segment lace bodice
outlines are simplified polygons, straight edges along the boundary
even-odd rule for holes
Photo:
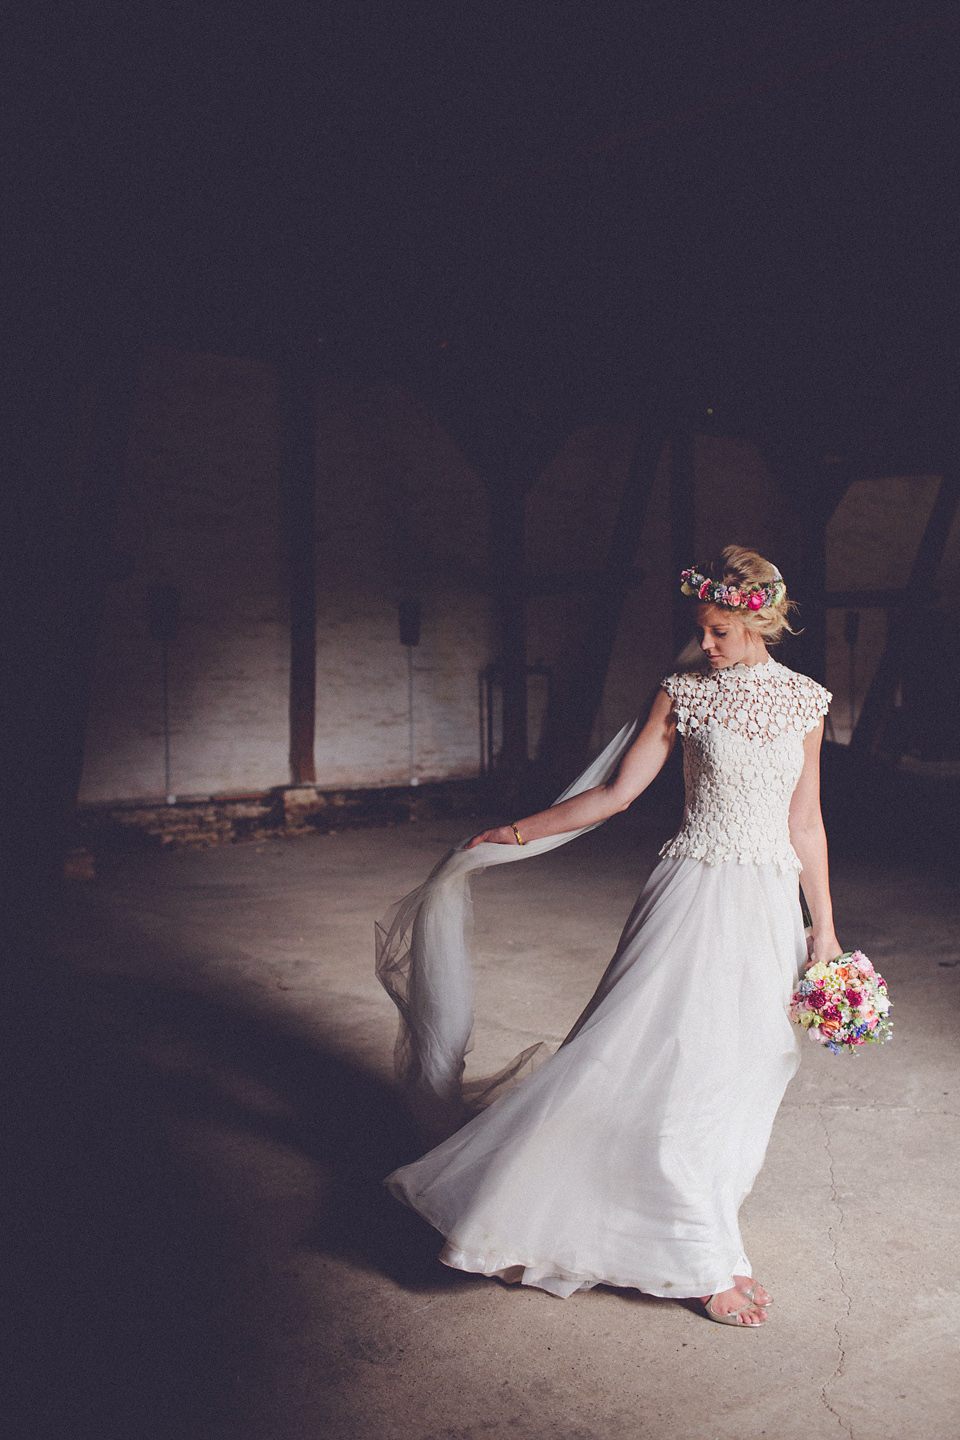
[[[704,673],[671,674],[660,685],[672,697],[684,754],[685,812],[680,832],[660,851],[662,856],[695,858],[711,863],[773,864],[780,872],[802,868],[789,839],[788,818],[790,800],[803,768],[803,739],[829,707],[831,694],[814,681],[770,659],[752,667],[741,664]]]

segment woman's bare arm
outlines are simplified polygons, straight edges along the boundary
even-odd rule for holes
[[[595,787],[550,808],[514,822],[524,842],[575,830],[598,823],[627,808],[658,774],[673,748],[676,736],[676,721],[670,696],[660,689],[645,725],[623,758],[614,777],[604,785]],[[507,825],[490,830],[474,837],[466,848],[485,842],[518,844],[513,827]]]
[[[802,864],[801,882],[813,925],[813,961],[830,961],[843,953],[835,933],[829,882],[827,842],[820,808],[820,752],[824,726],[822,721],[806,736],[804,742],[804,767],[790,803],[789,824],[791,842]]]

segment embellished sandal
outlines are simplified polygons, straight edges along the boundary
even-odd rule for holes
[[[757,1302],[751,1298],[752,1293],[742,1292],[746,1303],[736,1310],[727,1314],[719,1314],[713,1307],[713,1302],[716,1298],[717,1292],[705,1302],[706,1312],[709,1318],[717,1323],[737,1326],[741,1328],[757,1329],[766,1323],[766,1318],[757,1324],[747,1322],[741,1323],[739,1317],[746,1310],[750,1308],[767,1308],[757,1306]]]
[[[752,1286],[746,1290],[741,1290],[741,1293],[749,1300],[756,1304],[759,1308],[768,1309],[774,1302],[771,1296],[767,1302],[760,1302],[755,1298],[760,1282],[754,1282]],[[741,1287],[734,1287],[739,1289]]]

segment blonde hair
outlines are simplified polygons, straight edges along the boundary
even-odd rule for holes
[[[789,598],[785,584],[776,567],[757,552],[740,546],[728,545],[701,572],[712,581],[739,588],[748,588],[754,585],[770,586],[777,585],[776,598],[772,603],[754,611],[744,608],[731,611],[731,616],[748,629],[758,634],[769,644],[777,644],[784,632],[797,633],[788,622],[797,609],[796,603]]]

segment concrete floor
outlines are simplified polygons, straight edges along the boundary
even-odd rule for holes
[[[777,1303],[764,1330],[744,1333],[709,1323],[695,1306],[602,1289],[566,1301],[447,1271],[435,1263],[436,1235],[381,1192],[381,1174],[417,1150],[390,1082],[396,1016],[372,975],[372,920],[422,878],[464,825],[444,822],[114,859],[76,895],[57,932],[65,961],[54,1030],[37,1013],[23,1134],[21,1205],[28,1280],[37,1299],[23,1321],[39,1381],[17,1434],[112,1440],[620,1440],[625,1437],[713,1440],[740,1437],[954,1440],[960,1421],[960,1251],[958,1235],[960,896],[949,874],[881,860],[837,859],[834,884],[841,940],[863,947],[885,973],[895,1002],[895,1041],[853,1057],[835,1057],[804,1040],[802,1065],[778,1117],[765,1169],[742,1214],[747,1248]],[[655,828],[625,818],[549,857],[489,874],[475,886],[482,972],[474,1069],[484,1073],[536,1038],[560,1038],[592,991],[656,851]]]

